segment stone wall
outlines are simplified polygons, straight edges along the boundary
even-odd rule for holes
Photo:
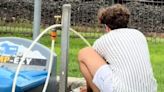
[[[34,6],[33,0],[0,0],[0,16],[1,20],[3,20],[8,23],[9,22],[18,21],[16,22],[21,22],[21,20],[24,21],[22,20],[27,20],[32,21],[33,19],[33,8],[34,10],[33,6]]]
[[[138,29],[143,31],[146,32],[164,32],[164,6],[162,5],[145,4],[143,4],[145,3],[127,3],[127,7],[130,9],[131,13],[131,20],[129,24],[130,27],[134,28],[138,28]]]
[[[54,23],[54,15],[61,15],[62,11],[62,5],[66,3],[70,3],[72,5],[71,22],[72,25],[85,26],[92,26],[97,24],[97,12],[99,8],[108,6],[110,5],[109,3],[99,2],[84,2],[82,3],[78,1],[68,2],[61,1],[55,2],[52,0],[42,0],[42,18],[41,20],[43,25],[50,25]],[[137,28],[145,32],[149,31],[150,32],[155,32],[153,31],[162,32],[160,31],[164,32],[164,6],[162,5],[158,5],[142,3],[133,2],[129,2],[125,5],[130,9],[131,13],[131,20],[128,27]],[[9,22],[17,21],[19,22],[26,21],[30,21],[32,24],[33,19],[34,1],[35,0],[0,0],[0,14],[1,20],[2,20],[8,23]]]

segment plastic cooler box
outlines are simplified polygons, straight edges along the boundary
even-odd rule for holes
[[[16,92],[41,92],[43,88],[43,85],[46,79],[47,75],[47,71],[49,63],[50,51],[48,48],[38,43],[37,43],[30,52],[28,56],[27,60],[25,60],[18,77],[16,85]],[[20,52],[22,52],[26,50],[31,45],[32,41],[27,39],[20,38],[14,37],[1,37],[0,40],[0,92],[11,92],[13,81],[14,75],[19,62],[21,60],[21,56],[24,54]],[[56,55],[57,54],[53,53],[54,54],[52,71],[50,79],[47,90],[47,92],[51,92],[57,90],[56,87],[57,84],[56,79]]]

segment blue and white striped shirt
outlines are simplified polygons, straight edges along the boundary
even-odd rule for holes
[[[113,92],[157,92],[157,84],[155,79],[153,75],[152,67],[150,61],[149,52],[147,42],[145,36],[139,31],[135,29],[121,28],[123,29],[119,29],[113,30],[96,40],[93,46],[93,47],[109,64],[109,66],[112,71],[112,80]]]

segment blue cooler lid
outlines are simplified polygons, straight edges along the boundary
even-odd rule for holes
[[[11,92],[12,84],[12,80],[8,78],[5,78],[0,76],[0,92]]]
[[[32,70],[34,71],[30,70],[32,71],[21,71],[18,77],[16,87],[16,92],[23,92],[39,86],[43,84],[45,82],[47,74],[47,71],[38,71]],[[0,92],[11,92],[13,79],[14,76],[14,72],[5,68],[0,68]]]

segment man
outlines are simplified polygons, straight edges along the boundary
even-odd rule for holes
[[[152,67],[150,61],[149,53],[146,39],[143,34],[139,31],[135,29],[126,28],[129,21],[130,14],[129,10],[125,7],[119,4],[114,5],[100,11],[98,15],[100,23],[105,25],[107,33],[95,41],[95,42],[92,48],[89,47],[81,49],[79,53],[78,57],[80,68],[81,71],[87,82],[87,88],[88,92],[91,92],[91,90],[94,92],[157,92],[157,86],[156,81],[153,75]]]

